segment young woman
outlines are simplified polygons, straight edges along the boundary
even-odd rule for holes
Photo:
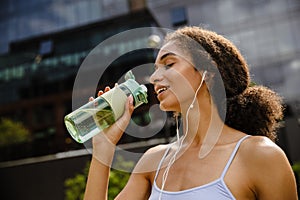
[[[250,86],[250,77],[246,62],[235,46],[225,38],[213,32],[196,27],[184,27],[168,35],[163,46],[160,50],[155,62],[155,70],[149,80],[154,86],[162,110],[180,113],[183,123],[183,136],[173,143],[168,145],[160,145],[150,149],[145,153],[136,166],[126,186],[116,199],[121,200],[170,199],[174,200],[191,199],[219,200],[226,199],[252,200],[256,199],[263,200],[293,200],[297,199],[296,185],[293,173],[285,154],[274,142],[276,137],[275,131],[282,116],[281,100],[273,91],[261,86]],[[130,120],[133,109],[133,99],[129,96],[124,115],[112,126],[103,133],[93,138],[93,153],[85,195],[85,200],[107,199],[108,181],[110,166],[106,163],[111,163],[116,146]]]

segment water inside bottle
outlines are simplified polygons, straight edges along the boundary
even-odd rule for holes
[[[110,106],[108,105],[106,106],[100,110],[96,108],[90,108],[80,109],[76,112],[72,113],[72,115],[65,118],[66,125],[68,130],[76,141],[82,143],[86,141],[103,130],[103,129],[107,128],[115,122],[114,114]]]

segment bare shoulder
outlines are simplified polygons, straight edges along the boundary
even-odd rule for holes
[[[146,151],[140,159],[136,166],[134,170],[135,173],[139,173],[152,172],[156,171],[157,168],[159,163],[167,149],[169,145],[161,144],[163,145],[158,145],[151,148]]]
[[[252,136],[250,137],[244,141],[241,147],[241,151],[242,155],[246,158],[248,162],[253,162],[257,164],[260,162],[264,162],[264,163],[268,161],[273,162],[278,162],[287,161],[286,155],[285,154],[283,150],[276,144],[268,138],[263,136]]]
[[[240,152],[242,156],[243,161],[247,162],[249,167],[251,167],[251,169],[258,170],[258,168],[261,172],[265,170],[279,170],[281,169],[290,167],[290,166],[289,162],[285,153],[278,145],[268,138],[263,136],[252,136],[245,140],[241,146]]]
[[[260,136],[251,136],[242,143],[240,151],[241,160],[245,165],[246,170],[252,189],[260,199],[295,199],[296,193],[296,187],[295,178],[291,167],[286,155],[282,149],[276,144],[272,141],[266,137]]]
[[[150,196],[151,188],[152,183],[155,172],[162,156],[163,156],[163,152],[167,149],[167,145],[159,145],[152,148],[151,148],[144,153],[136,165],[128,181],[128,182],[122,191],[118,196],[116,199],[146,199]]]

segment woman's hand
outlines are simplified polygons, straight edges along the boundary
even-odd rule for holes
[[[120,139],[129,123],[131,118],[132,113],[134,109],[133,102],[133,97],[130,95],[127,99],[126,103],[125,104],[125,110],[122,116],[112,125],[101,133],[93,137],[93,156],[95,156],[99,158],[104,156],[99,154],[103,154],[103,150],[113,152],[115,148],[116,145]],[[98,96],[101,96],[102,94],[109,91],[110,90],[109,86],[104,89],[104,92],[101,89],[98,93]],[[95,99],[92,97],[90,97],[89,101],[93,101]]]

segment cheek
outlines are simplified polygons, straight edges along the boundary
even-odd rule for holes
[[[197,82],[196,80],[192,79],[192,77],[181,75],[183,74],[175,71],[175,69],[172,73],[172,77],[173,77],[170,87],[171,86],[172,91],[178,100],[179,101],[181,102],[191,98],[192,97],[193,97],[195,92],[194,88]]]

